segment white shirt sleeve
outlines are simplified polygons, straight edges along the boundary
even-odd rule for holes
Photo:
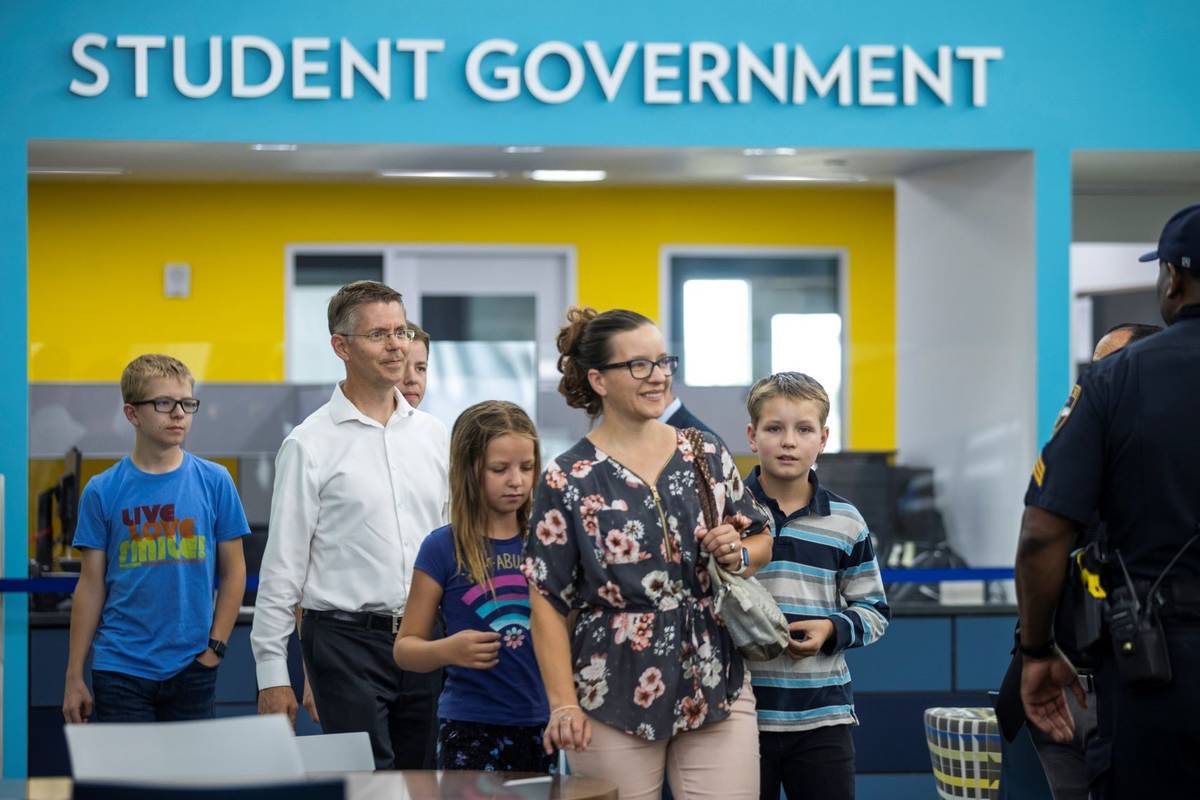
[[[316,529],[319,506],[319,483],[315,465],[298,440],[290,438],[284,441],[276,458],[276,472],[272,498],[268,537],[260,570],[260,579],[250,637],[256,668],[259,689],[290,685],[287,663],[287,641],[295,626],[294,607],[299,603],[309,563],[311,541]]]
[[[450,492],[448,474],[448,462],[450,442],[450,435],[445,426],[441,426],[443,447],[441,451],[442,467],[442,474],[446,476],[446,480],[443,483],[443,501],[441,511],[441,524],[446,525],[450,524]]]

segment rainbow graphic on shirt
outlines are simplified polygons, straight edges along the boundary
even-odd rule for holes
[[[493,630],[501,634],[501,641],[506,647],[514,649],[521,647],[528,639],[530,624],[530,606],[528,585],[524,576],[519,571],[496,575],[493,580],[494,593],[482,585],[473,586],[462,595],[462,602],[473,610],[477,617]],[[509,555],[515,561],[517,556],[513,554],[501,554],[496,558],[499,562]],[[497,562],[498,568],[503,568],[505,564]]]

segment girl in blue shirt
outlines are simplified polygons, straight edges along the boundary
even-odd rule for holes
[[[489,400],[466,409],[452,429],[449,476],[451,487],[451,525],[434,530],[420,547],[405,613],[394,647],[394,659],[403,670],[429,671],[446,666],[446,681],[439,699],[438,768],[549,773],[553,760],[542,748],[542,735],[549,711],[530,637],[529,587],[520,569],[523,534],[528,525],[534,476],[540,473],[538,437],[532,421],[516,404]],[[429,640],[439,609],[445,617],[446,638]]]

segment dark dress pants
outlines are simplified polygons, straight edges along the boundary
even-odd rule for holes
[[[370,737],[377,769],[430,769],[434,767],[436,739],[436,702],[440,687],[440,671],[420,673],[401,670],[392,659],[394,636],[388,630],[367,629],[360,625],[305,613],[301,630],[302,652],[323,732],[334,733],[365,731]]]
[[[760,800],[778,800],[781,785],[789,800],[852,800],[855,793],[855,749],[849,725],[833,725],[797,732],[760,732]]]
[[[1130,688],[1121,681],[1112,656],[1105,658],[1097,671],[1098,735],[1090,742],[1087,755],[1089,771],[1094,777],[1093,797],[1102,800],[1197,797],[1200,788],[1200,621],[1179,622],[1167,619],[1165,625],[1173,679],[1168,686],[1150,689]]]

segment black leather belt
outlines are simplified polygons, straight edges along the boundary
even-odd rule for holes
[[[1146,595],[1152,585],[1151,581],[1135,580],[1135,587],[1141,599],[1152,602],[1159,614],[1165,617],[1177,617],[1200,618],[1200,581],[1190,580],[1168,582],[1159,586],[1156,598],[1147,598]]]
[[[314,619],[327,620],[348,624],[368,630],[379,630],[395,634],[399,628],[402,617],[398,612],[390,614],[379,612],[349,612],[338,610],[314,610],[304,609],[304,615],[314,617]]]

